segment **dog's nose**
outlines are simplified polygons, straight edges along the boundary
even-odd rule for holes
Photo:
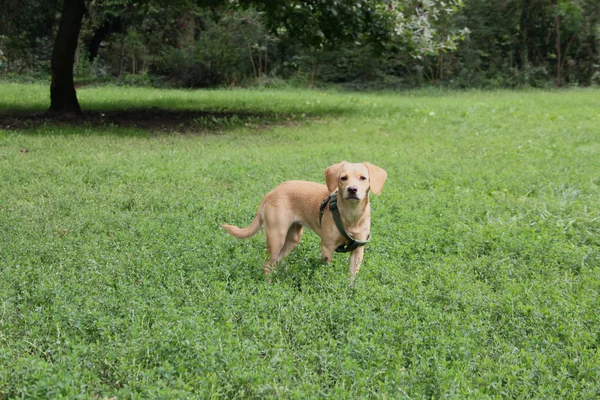
[[[348,193],[351,194],[356,194],[358,190],[358,188],[354,186],[349,186],[347,189]]]

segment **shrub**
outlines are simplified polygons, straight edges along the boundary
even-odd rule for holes
[[[194,40],[179,47],[165,47],[162,52],[162,58],[157,67],[157,73],[164,75],[168,75],[173,83],[186,87],[208,87],[222,85],[236,85],[248,80],[261,78],[269,73],[269,50],[273,51],[275,41],[273,37],[268,34],[256,11],[249,10],[231,12],[215,21],[207,17],[202,18],[202,28]]]

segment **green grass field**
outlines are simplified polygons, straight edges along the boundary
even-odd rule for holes
[[[196,129],[171,132],[142,130],[132,127],[56,124],[17,129],[0,113],[0,398],[11,398],[350,398],[547,398],[598,399],[600,392],[600,90],[501,92],[416,92],[371,94],[280,90],[189,91],[85,87],[78,91],[82,108],[99,112],[130,107],[162,107],[258,115],[251,119],[202,117]],[[372,196],[373,236],[354,287],[348,287],[347,255],[337,253],[331,266],[321,265],[318,236],[308,232],[299,247],[279,265],[271,285],[262,276],[265,247],[263,233],[241,242],[225,234],[217,225],[225,221],[244,226],[251,221],[262,196],[280,182],[294,178],[322,182],[324,168],[341,160],[369,161],[388,170],[388,180],[380,196]],[[45,110],[49,91],[46,86],[0,84],[0,112]]]

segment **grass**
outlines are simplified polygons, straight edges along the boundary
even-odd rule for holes
[[[79,89],[80,102],[86,110],[156,107],[223,112],[260,112],[267,116],[258,124],[216,122],[209,130],[203,123],[196,133],[156,133],[130,127],[50,125],[22,130],[7,129],[0,118],[0,398],[111,398],[533,398],[596,398],[600,397],[600,91],[342,93],[310,91],[180,91],[99,87]],[[373,198],[373,237],[355,287],[348,288],[347,255],[336,254],[332,266],[321,266],[318,237],[308,232],[299,247],[281,264],[271,285],[261,277],[265,246],[262,234],[242,242],[222,233],[217,223],[249,224],[264,193],[288,178],[322,181],[325,167],[340,160],[369,161],[386,169],[389,177],[381,195]],[[46,109],[47,86],[2,84],[0,88],[0,111]],[[293,115],[292,122],[268,116]]]

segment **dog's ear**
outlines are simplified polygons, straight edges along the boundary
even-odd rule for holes
[[[383,169],[375,165],[371,164],[367,162],[362,163],[367,167],[369,171],[370,183],[370,188],[376,195],[380,194],[387,177],[387,172]]]
[[[324,173],[327,187],[330,192],[334,192],[338,188],[338,184],[339,172],[342,165],[346,163],[346,161],[342,161],[342,162],[332,165],[327,168]]]

